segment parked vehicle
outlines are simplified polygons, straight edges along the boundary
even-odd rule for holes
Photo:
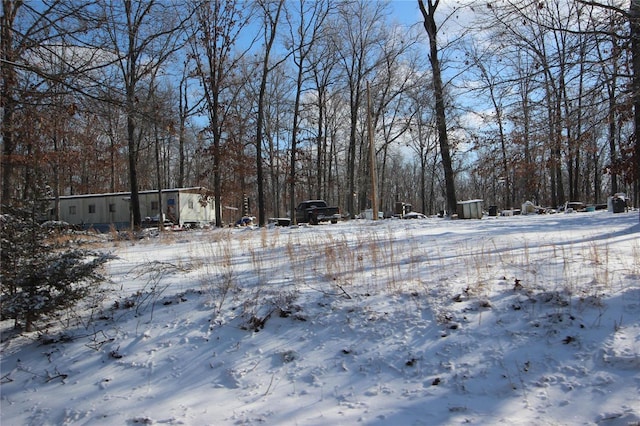
[[[424,219],[428,218],[423,214],[418,212],[410,212],[405,214],[401,217],[404,219]]]
[[[340,218],[340,211],[338,207],[331,207],[323,200],[308,200],[300,203],[296,208],[295,214],[296,214],[296,223],[308,223],[313,225],[318,224],[321,222],[326,222],[337,223]]]
[[[160,215],[158,214],[151,217],[148,216],[143,219],[141,225],[142,228],[147,228],[158,227],[160,222]],[[170,228],[174,225],[163,213],[163,228]]]

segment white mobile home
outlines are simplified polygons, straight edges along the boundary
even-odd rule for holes
[[[60,220],[87,229],[92,228],[103,232],[111,228],[122,229],[131,228],[130,192],[117,193],[76,195],[60,197],[59,212]],[[139,198],[142,220],[153,218],[157,221],[161,217],[178,225],[203,225],[215,223],[215,212],[213,200],[208,199],[204,206],[201,202],[206,189],[199,187],[162,190],[162,206],[160,206],[157,190],[139,192]],[[52,200],[49,219],[54,219],[55,212]]]

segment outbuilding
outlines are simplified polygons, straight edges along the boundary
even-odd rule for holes
[[[483,200],[479,199],[463,201],[457,203],[457,214],[459,219],[482,219],[483,215]]]

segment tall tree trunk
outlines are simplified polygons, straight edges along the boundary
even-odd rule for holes
[[[159,217],[158,218],[158,229],[163,232],[164,229],[164,216],[162,195],[163,183],[162,185],[161,170],[160,145],[160,140],[158,128],[158,124],[157,121],[154,125],[154,131],[155,165],[155,169],[157,184],[157,197]]]
[[[326,139],[325,134],[323,131],[325,125],[324,120],[324,88],[318,87],[318,115],[317,138],[317,147],[316,170],[317,188],[316,197],[320,199],[324,198],[322,194],[327,194],[327,190],[323,189],[323,185],[326,181],[323,177],[326,172],[326,161],[324,161],[326,146]]]
[[[608,87],[609,107],[608,114],[608,135],[607,135],[609,147],[610,163],[612,165],[616,164],[617,160],[617,134],[616,113],[617,103],[615,97],[615,82],[616,78],[614,73],[612,77],[614,84],[609,84]],[[611,192],[615,194],[618,192],[618,185],[617,172],[612,170],[611,175]]]
[[[636,207],[640,206],[638,199],[640,192],[640,99],[640,0],[631,0],[630,11],[631,47],[632,51],[633,79],[632,83],[633,91],[634,123],[634,130],[635,147],[634,151],[635,161],[634,186],[634,204]]]
[[[179,85],[179,100],[178,111],[179,115],[178,150],[178,170],[177,187],[180,188],[184,187],[185,179],[185,147],[186,127],[187,117],[189,113],[187,86],[187,79],[185,75]],[[186,74],[186,66],[183,72]]]
[[[352,219],[355,218],[356,201],[357,197],[355,176],[356,151],[358,111],[358,107],[360,103],[360,89],[359,85],[350,84],[350,126],[347,167],[349,191],[346,198],[347,209]]]
[[[127,103],[127,129],[128,151],[129,177],[130,191],[131,227],[138,230],[141,224],[141,214],[139,198],[137,171],[137,146],[135,132],[136,128],[133,116],[133,95],[127,95],[128,98]]]
[[[222,136],[227,130],[228,111],[221,107],[229,100],[224,97],[234,83],[230,71],[237,65],[232,58],[231,53],[241,31],[247,22],[241,15],[239,2],[229,0],[225,2],[218,0],[192,2],[196,18],[197,29],[199,36],[191,38],[191,45],[193,52],[192,58],[195,63],[204,93],[204,97],[209,121],[212,143],[207,152],[212,156],[213,193],[216,227],[222,227],[222,180],[220,167],[222,162],[221,155]]]
[[[9,204],[12,197],[12,189],[14,186],[12,183],[13,165],[11,159],[15,149],[14,132],[14,125],[16,102],[13,89],[16,83],[16,73],[14,67],[15,58],[13,48],[13,27],[18,8],[22,5],[22,1],[3,0],[3,13],[0,18],[1,22],[1,32],[0,36],[1,58],[0,67],[2,79],[2,87],[0,97],[3,111],[2,124],[2,143],[3,147],[1,163],[2,173],[2,180],[1,203]]]
[[[270,24],[269,28],[264,29],[269,31],[266,42],[262,68],[262,74],[259,92],[258,104],[256,138],[256,159],[257,173],[258,197],[258,218],[259,226],[266,226],[266,218],[264,188],[263,181],[264,177],[262,155],[263,121],[264,123],[264,108],[267,80],[269,72],[269,65],[270,53],[276,36],[279,17],[284,1],[285,0],[279,0],[276,9],[275,16],[271,16],[268,10],[268,5],[263,5],[265,9],[265,18],[269,20]]]
[[[303,56],[301,53],[297,67],[296,92],[294,105],[293,118],[293,124],[291,146],[290,169],[289,183],[290,189],[290,200],[289,207],[291,214],[291,220],[294,225],[296,222],[296,215],[294,214],[296,206],[296,196],[295,192],[296,180],[296,153],[297,147],[298,127],[300,108],[300,101],[302,89],[303,67]]]
[[[445,178],[445,186],[447,205],[450,214],[456,213],[457,205],[455,187],[455,183],[447,131],[445,104],[440,62],[438,57],[437,34],[437,26],[435,20],[435,13],[440,0],[427,0],[426,8],[423,0],[418,0],[418,4],[424,20],[424,27],[429,37],[430,53],[429,57],[432,69],[433,77],[433,84],[435,100],[436,124],[438,135],[442,162]]]

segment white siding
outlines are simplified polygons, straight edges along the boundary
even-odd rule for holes
[[[112,226],[121,229],[130,227],[130,193],[112,193],[110,194],[94,194],[60,197],[60,219],[69,223],[87,228],[93,227],[102,231],[108,230]],[[199,203],[200,193],[200,188],[186,188],[182,189],[171,189],[162,191],[162,203],[161,208],[166,218],[182,225],[186,223],[207,224],[215,222],[215,212],[211,202],[205,208]],[[139,195],[141,218],[154,217],[159,214],[158,206],[158,191],[141,191]]]

